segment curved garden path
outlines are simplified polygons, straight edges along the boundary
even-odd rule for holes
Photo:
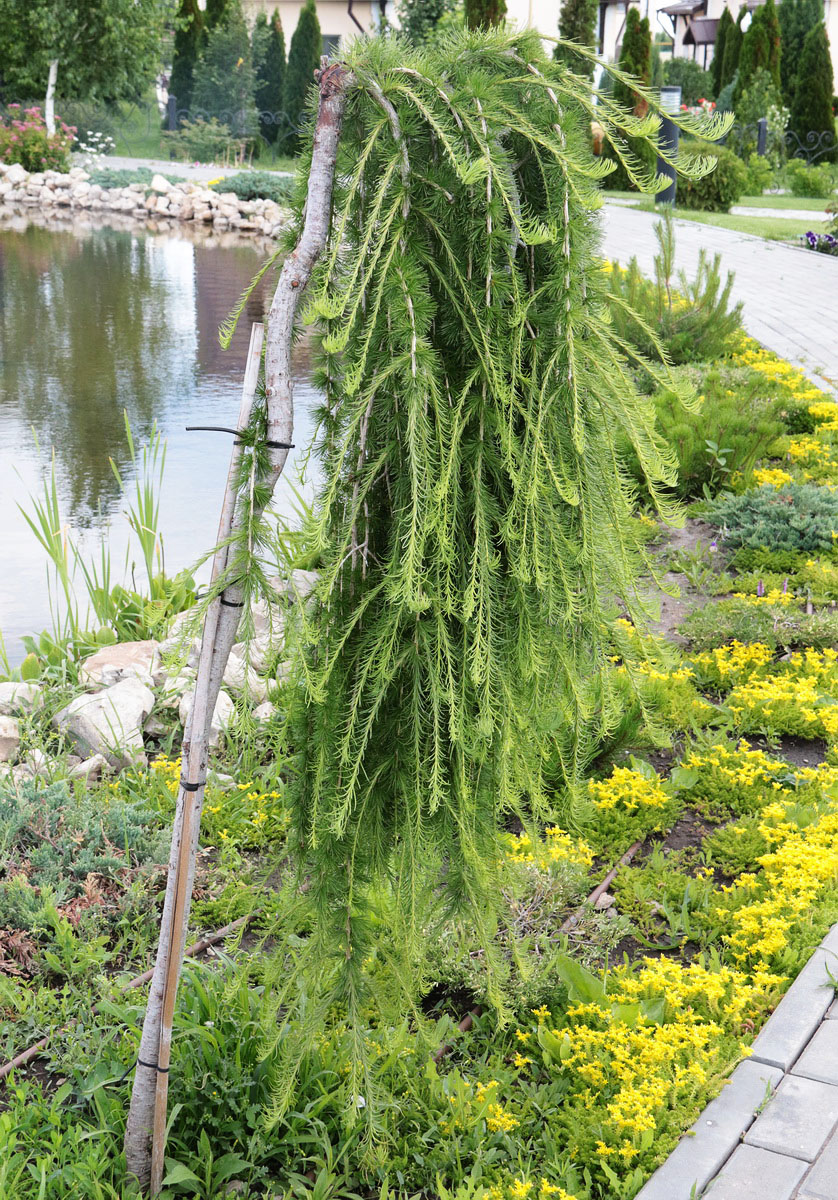
[[[747,332],[776,353],[801,367],[816,385],[838,394],[838,338],[836,334],[836,310],[838,306],[838,258],[693,221],[678,220],[676,224],[676,267],[694,276],[700,249],[722,254],[722,270],[735,272],[733,296],[744,303],[744,324]],[[644,273],[653,274],[653,260],[658,249],[654,231],[656,214],[605,203],[603,253],[609,259],[625,263],[635,255]],[[824,228],[818,214],[811,213],[815,230]]]

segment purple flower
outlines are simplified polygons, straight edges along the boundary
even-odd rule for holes
[[[765,592],[764,584],[762,580],[760,579],[757,586],[757,596],[760,597],[764,596]]]

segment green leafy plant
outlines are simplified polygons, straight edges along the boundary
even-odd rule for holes
[[[815,166],[807,165],[803,159],[794,158],[789,161],[786,167],[785,173],[789,188],[793,195],[804,197],[829,199],[834,193],[836,181],[834,171],[826,164]]]
[[[220,123],[216,116],[206,120],[200,116],[192,120],[186,118],[182,119],[179,129],[172,131],[164,131],[162,135],[174,157],[184,160],[195,160],[205,162],[224,161],[230,154],[235,144],[229,125]]]

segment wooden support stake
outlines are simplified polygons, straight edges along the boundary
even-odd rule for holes
[[[182,776],[173,831],[169,875],[156,963],[146,1012],[125,1135],[126,1168],[143,1189],[149,1184],[152,1197],[160,1194],[163,1176],[172,1023],[193,885],[207,757],[209,727],[231,648],[235,641],[240,618],[241,589],[232,583],[224,591],[225,606],[216,600],[207,611],[193,707],[183,739]],[[351,75],[343,65],[323,63],[316,77],[320,93],[303,228],[297,246],[283,263],[269,317],[265,369],[268,442],[290,443],[293,431],[292,351],[294,322],[299,301],[328,237],[331,218],[331,201],[341,124]],[[231,485],[237,476],[237,467],[231,464],[213,573],[215,581],[227,565],[227,549],[221,545],[238,524],[235,489]],[[256,393],[259,359],[252,337],[239,424],[244,428],[245,395]],[[271,447],[267,483],[272,491],[284,467],[288,449]]]

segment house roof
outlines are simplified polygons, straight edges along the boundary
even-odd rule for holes
[[[671,16],[690,16],[697,12],[705,10],[705,0],[681,0],[681,2],[661,9],[659,11]]]
[[[683,44],[708,45],[715,45],[716,35],[719,23],[719,19],[694,18],[689,24],[683,39]]]

